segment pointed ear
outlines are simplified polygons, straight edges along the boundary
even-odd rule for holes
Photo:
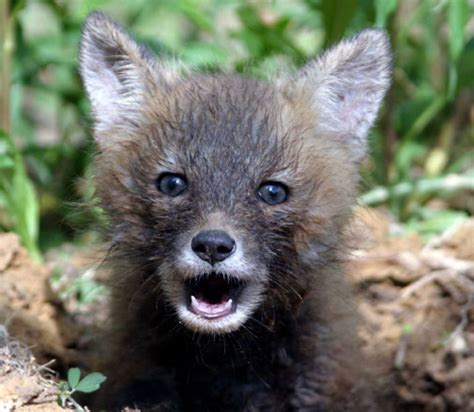
[[[361,162],[367,151],[367,139],[369,130],[375,120],[383,98],[390,84],[391,74],[391,49],[387,34],[383,31],[378,29],[367,29],[352,37],[342,41],[323,53],[320,57],[306,65],[297,75],[296,81],[310,96],[311,103],[315,114],[318,130],[340,139],[349,146],[354,162]]]
[[[166,81],[171,74],[158,63],[154,54],[145,47],[136,43],[122,27],[100,12],[93,12],[87,18],[83,26],[81,37],[79,58],[80,64],[80,73],[88,96],[91,102],[96,124],[96,131],[106,130],[120,122],[129,121],[136,122],[146,95],[152,95],[160,83]]]

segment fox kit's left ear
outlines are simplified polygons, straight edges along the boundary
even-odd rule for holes
[[[368,133],[375,120],[383,98],[390,84],[391,74],[391,49],[387,34],[383,30],[373,29],[367,29],[353,37],[342,41],[305,66],[298,74],[295,80],[309,95],[316,118],[318,130],[340,139],[349,146],[354,161],[360,162],[366,154]]]

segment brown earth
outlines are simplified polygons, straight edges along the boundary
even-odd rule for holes
[[[53,298],[48,285],[49,269],[32,261],[20,246],[18,237],[13,234],[0,234],[0,241],[0,411],[40,412],[64,410],[56,404],[57,392],[54,373],[50,368],[52,359],[56,359],[57,366],[68,364],[72,359],[67,347],[74,339],[75,329]]]
[[[360,332],[367,354],[376,361],[380,378],[377,383],[392,394],[389,401],[397,404],[397,411],[474,411],[474,218],[460,222],[429,242],[424,242],[415,234],[402,234],[400,227],[381,211],[360,209],[352,231],[355,240],[348,264],[348,270],[360,300],[359,307],[362,319]],[[95,364],[87,349],[94,337],[94,326],[103,323],[107,316],[105,295],[90,303],[81,303],[77,295],[81,291],[71,286],[79,278],[100,281],[104,273],[96,270],[89,253],[67,246],[49,258],[48,264],[35,264],[20,246],[17,236],[3,233],[0,237],[0,411],[49,411],[62,410],[55,402],[57,391],[54,382],[58,380],[51,368],[63,375],[70,365],[83,367]],[[58,271],[62,274],[58,279],[51,281],[51,274]]]
[[[366,223],[368,232],[366,238],[371,239],[372,247],[353,251],[349,272],[357,289],[360,301],[359,308],[362,318],[362,335],[367,353],[377,360],[376,364],[380,367],[380,376],[391,376],[399,411],[474,411],[474,219],[465,220],[448,229],[445,233],[424,244],[417,235],[393,236],[399,229],[382,212],[362,209],[359,213],[360,220]]]

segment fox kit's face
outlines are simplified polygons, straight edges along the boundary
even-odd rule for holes
[[[293,308],[304,296],[313,281],[306,273],[327,263],[337,245],[341,228],[347,219],[357,183],[357,167],[366,150],[366,137],[389,82],[389,52],[385,35],[379,31],[366,31],[326,52],[320,59],[310,63],[295,77],[272,83],[225,75],[209,76],[176,73],[158,62],[149,52],[137,44],[117,25],[101,14],[92,14],[84,26],[81,53],[81,71],[95,114],[95,135],[101,151],[98,163],[98,190],[111,221],[113,241],[135,264],[135,276],[152,277],[158,280],[158,289],[141,292],[161,294],[183,323],[192,330],[209,333],[223,333],[236,330],[263,306]]]

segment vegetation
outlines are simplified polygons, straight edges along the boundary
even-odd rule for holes
[[[76,402],[72,396],[75,392],[90,393],[97,391],[106,379],[106,377],[100,373],[96,372],[88,374],[81,379],[81,373],[79,368],[69,368],[67,376],[67,382],[61,382],[59,385],[58,403],[63,407],[72,407],[77,412],[84,412],[89,411]]]
[[[0,0],[0,183],[0,229],[17,231],[29,250],[38,257],[38,246],[43,250],[69,239],[78,239],[76,228],[94,229],[100,219],[100,211],[91,208],[79,213],[78,205],[87,201],[93,192],[90,159],[93,151],[87,105],[77,71],[77,50],[81,24],[88,12],[100,8],[125,25],[160,56],[176,56],[190,66],[203,70],[229,69],[261,77],[297,67],[328,45],[365,27],[380,26],[389,32],[395,53],[393,86],[386,101],[382,116],[372,134],[372,157],[364,166],[364,193],[360,200],[367,205],[386,205],[407,226],[429,234],[447,226],[452,220],[473,212],[474,170],[474,91],[474,5],[467,0],[276,0],[272,1],[202,0],[138,0],[118,3],[111,0]]]

